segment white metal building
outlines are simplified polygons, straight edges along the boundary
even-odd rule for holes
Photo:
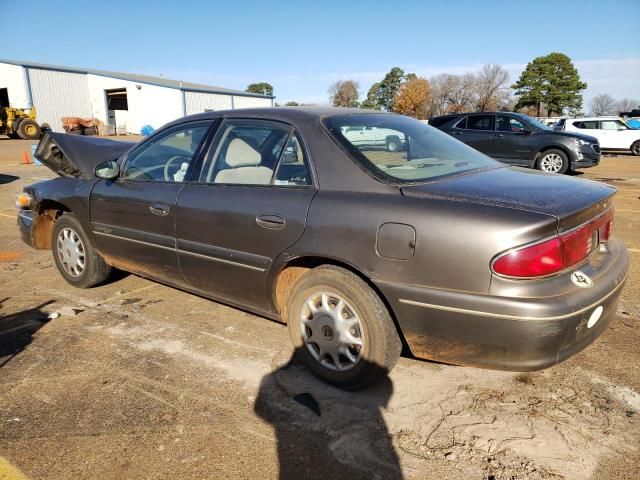
[[[63,132],[61,117],[96,118],[115,127],[125,127],[128,133],[139,133],[142,126],[149,125],[156,129],[166,123],[182,116],[213,110],[273,106],[273,97],[229,89],[149,76],[51,65],[0,59],[0,104],[6,103],[15,108],[35,107],[39,124],[48,123],[54,131]]]

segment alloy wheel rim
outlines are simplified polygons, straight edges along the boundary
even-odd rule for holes
[[[640,143],[635,143],[637,144],[633,145],[632,152],[636,155],[640,155]]]
[[[82,241],[78,235],[73,229],[66,227],[59,232],[57,239],[57,249],[58,257],[62,266],[66,273],[75,278],[79,277],[83,274],[85,267],[85,249]]]
[[[562,159],[559,154],[551,153],[553,154],[548,154],[543,157],[541,161],[541,169],[546,172],[555,173],[559,172],[561,170],[563,163]]]
[[[392,141],[393,142],[389,142],[388,146],[388,150],[392,152],[396,151],[397,149],[397,145],[396,143]]]
[[[344,299],[337,294],[324,291],[314,293],[306,299],[301,310],[300,323],[303,340],[307,349],[314,359],[324,367],[330,370],[342,372],[350,370],[358,364],[362,357],[365,343],[364,330],[356,310]]]

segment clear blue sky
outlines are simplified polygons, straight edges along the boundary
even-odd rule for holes
[[[146,74],[243,89],[251,82],[266,81],[274,85],[279,102],[290,100],[326,102],[328,85],[337,79],[356,78],[364,91],[393,65],[427,76],[444,71],[469,71],[484,63],[502,63],[515,77],[532,58],[557,50],[571,57],[590,86],[587,97],[605,91],[616,97],[640,97],[640,0],[524,1],[393,1],[381,2],[352,0],[332,1],[171,1],[100,2],[0,0],[0,16],[6,31],[0,47],[0,58],[5,58]]]

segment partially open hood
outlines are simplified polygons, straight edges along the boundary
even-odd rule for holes
[[[54,172],[62,176],[89,179],[95,178],[94,171],[96,165],[104,161],[118,159],[135,144],[127,141],[118,141],[101,138],[46,132],[39,143],[34,156]]]

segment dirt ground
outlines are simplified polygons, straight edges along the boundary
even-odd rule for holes
[[[300,366],[288,364],[292,351],[283,325],[124,273],[105,286],[78,291],[61,280],[48,251],[32,251],[18,239],[13,198],[27,184],[53,176],[45,167],[19,164],[28,142],[0,139],[0,478],[63,479],[193,479],[216,478],[484,479],[635,479],[640,467],[640,157],[606,156],[599,167],[586,170],[581,176],[617,186],[615,232],[629,247],[633,266],[615,318],[607,332],[582,353],[547,371],[521,374],[442,365],[403,357],[387,382],[372,390],[347,394],[317,382]]]

